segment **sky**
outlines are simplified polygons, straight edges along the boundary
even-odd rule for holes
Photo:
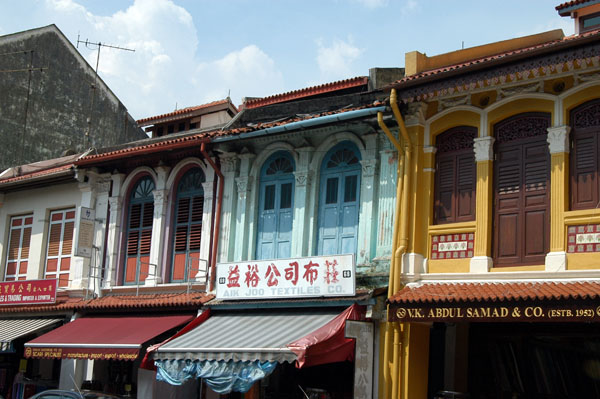
[[[204,0],[1,0],[0,5],[0,36],[54,23],[74,45],[80,40],[134,49],[134,52],[101,47],[98,74],[126,106],[133,117],[139,119],[230,97],[237,106],[244,97],[262,97],[368,74],[369,69],[375,67],[404,67],[404,53],[416,50],[431,56],[459,49],[560,28],[567,35],[573,34],[573,20],[559,17],[554,7],[563,1],[542,0]],[[97,48],[80,43],[77,48],[92,66],[96,66]]]

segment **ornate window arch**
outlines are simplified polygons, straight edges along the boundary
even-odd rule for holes
[[[256,245],[256,259],[268,259],[287,258],[291,256],[291,245],[293,214],[294,177],[295,163],[291,155],[285,151],[278,151],[270,156],[263,164],[260,175],[257,240]]]
[[[172,255],[172,264],[170,275],[170,282],[184,282],[194,278],[200,268],[200,250],[201,246],[204,199],[203,183],[205,182],[205,176],[203,170],[199,167],[192,167],[183,174],[178,182],[175,194],[175,210],[173,222]]]
[[[573,109],[570,114],[571,138],[572,148],[570,156],[571,192],[571,209],[575,210],[595,208],[599,206],[600,196],[600,186],[599,182],[600,163],[598,159],[600,147],[600,99],[596,99],[584,103]]]
[[[123,284],[135,284],[139,282],[144,282],[148,276],[149,268],[149,261],[152,233],[154,213],[154,199],[153,192],[155,189],[155,183],[152,177],[148,175],[144,175],[138,179],[131,191],[128,198],[128,204],[125,263],[123,273]]]
[[[476,171],[473,147],[474,140],[477,136],[477,128],[468,126],[458,126],[447,130],[436,137],[436,157],[434,201],[434,223],[436,224],[460,222],[474,220],[475,216],[475,201]]]

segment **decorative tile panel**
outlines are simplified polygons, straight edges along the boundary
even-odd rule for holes
[[[432,260],[445,259],[454,259],[469,258],[473,257],[474,239],[474,233],[460,233],[458,234],[448,234],[432,236],[431,258]]]
[[[600,224],[569,226],[567,239],[568,243],[567,251],[570,253],[579,253],[600,252]]]

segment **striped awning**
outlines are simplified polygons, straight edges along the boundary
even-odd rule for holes
[[[11,350],[11,342],[16,339],[33,333],[40,330],[63,321],[65,319],[0,319],[0,351],[3,352]]]
[[[216,313],[192,331],[174,339],[158,349],[154,356],[154,360],[201,360],[248,361],[293,362],[297,360],[297,355],[287,345],[306,336],[324,326],[340,315],[343,309],[336,309],[325,309],[273,311],[247,311],[227,312],[222,314]]]

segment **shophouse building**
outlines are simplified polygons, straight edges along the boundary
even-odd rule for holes
[[[596,397],[598,389],[600,276],[598,272],[600,220],[598,216],[598,141],[600,125],[600,37],[597,1],[575,1],[557,6],[560,15],[574,19],[577,34],[565,37],[560,30],[499,42],[430,57],[418,52],[406,53],[406,77],[388,86],[391,107],[398,103],[402,111],[394,114],[405,132],[399,144],[400,161],[405,163],[397,238],[390,276],[388,320],[381,356],[382,371],[379,395],[383,398],[466,397],[478,398],[533,397]]]

